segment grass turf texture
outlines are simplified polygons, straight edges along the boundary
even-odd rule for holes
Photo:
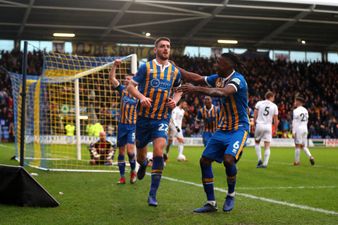
[[[251,199],[237,195],[235,209],[230,213],[223,213],[221,209],[226,194],[216,190],[216,197],[219,207],[219,212],[201,215],[192,213],[193,208],[200,207],[205,201],[205,196],[203,188],[163,179],[158,192],[159,207],[155,208],[147,206],[146,201],[150,183],[149,176],[133,185],[116,185],[119,175],[116,173],[85,173],[63,172],[47,172],[26,167],[28,171],[38,173],[37,180],[60,202],[61,206],[56,208],[31,208],[0,205],[0,225],[31,224],[37,225],[42,224],[132,224],[273,224],[338,224],[338,215],[332,215]],[[238,164],[237,193],[244,193],[266,198],[338,212],[338,166],[337,162],[338,150],[331,148],[310,148],[316,159],[316,165],[312,167],[303,152],[301,156],[301,165],[297,167],[292,166],[294,150],[290,148],[272,148],[270,161],[268,169],[256,169],[256,156],[253,148],[246,148],[242,158]],[[171,149],[169,162],[164,171],[164,176],[200,184],[199,158],[203,149],[199,147],[186,147],[185,152],[188,162],[176,162],[177,151],[175,147]],[[5,164],[18,165],[16,161],[9,160],[14,153],[14,144],[0,144],[0,163]],[[215,186],[224,189],[226,185],[224,170],[224,166],[214,163]],[[65,193],[61,196],[59,192]]]

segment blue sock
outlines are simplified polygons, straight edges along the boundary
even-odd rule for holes
[[[152,196],[156,196],[157,191],[160,184],[160,182],[162,174],[164,164],[163,157],[153,157],[153,162],[151,176],[151,185],[149,195]]]
[[[122,177],[126,176],[125,175],[125,162],[124,155],[120,155],[119,153],[118,158],[118,165],[121,178]]]
[[[206,193],[207,199],[209,201],[215,201],[214,188],[214,179],[212,170],[212,166],[201,163],[200,164],[202,175],[202,181],[205,193]]]
[[[134,153],[130,154],[128,152],[129,164],[130,162],[131,171],[134,171],[136,166],[135,158],[135,154]]]
[[[235,163],[229,166],[226,166],[227,181],[228,185],[228,194],[230,194],[234,192],[235,190],[236,181],[236,177],[237,171],[236,165]]]

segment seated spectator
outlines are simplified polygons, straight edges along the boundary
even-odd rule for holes
[[[98,141],[92,144],[91,143],[89,147],[90,157],[90,164],[93,165],[103,165],[101,164],[108,165],[112,165],[113,157],[114,159],[115,150],[116,146],[115,146],[110,142],[106,139],[106,133],[102,130],[99,135],[99,137],[100,137]]]

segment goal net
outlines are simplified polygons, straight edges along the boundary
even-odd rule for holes
[[[118,92],[113,89],[109,81],[109,74],[115,57],[91,57],[51,53],[44,56],[44,68],[43,73],[40,77],[28,76],[26,88],[25,127],[25,141],[21,144],[20,124],[21,109],[22,75],[12,73],[11,78],[13,90],[16,146],[16,155],[19,159],[20,147],[24,143],[24,152],[25,164],[34,167],[48,170],[91,171],[116,171],[116,163],[110,164],[108,159],[112,155],[101,155],[101,163],[90,163],[93,156],[90,150],[90,145],[98,141],[100,131],[105,131],[108,141],[116,146],[117,126],[119,116],[120,98]],[[136,73],[137,65],[137,59],[135,54],[124,57],[121,57],[122,63],[116,72],[116,78],[122,82],[126,75]]]

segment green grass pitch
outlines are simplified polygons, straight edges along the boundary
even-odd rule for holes
[[[164,171],[158,194],[159,207],[155,208],[147,206],[147,195],[150,184],[150,176],[146,176],[145,179],[134,184],[116,185],[119,173],[87,173],[65,172],[48,172],[26,167],[27,171],[39,174],[35,178],[62,204],[56,208],[34,208],[0,205],[0,225],[42,225],[49,224],[54,225],[77,224],[81,225],[130,224],[173,224],[177,225],[186,224],[258,224],[317,224],[338,224],[338,148],[310,148],[312,153],[316,160],[316,166],[311,166],[304,153],[301,154],[301,165],[297,167],[292,166],[295,151],[291,148],[271,148],[270,162],[268,169],[256,169],[256,159],[254,148],[245,148],[242,158],[238,163],[237,194],[235,208],[231,213],[224,213],[221,209],[224,201],[226,185],[224,167],[220,164],[214,164],[215,187],[220,188],[215,191],[219,208],[218,212],[209,214],[195,214],[191,211],[205,202],[205,195],[200,184],[201,176],[198,162],[203,148],[199,147],[185,147],[185,152],[188,162],[176,162],[177,150],[174,146],[170,153],[170,159]],[[14,144],[0,144],[0,164],[18,165],[18,162],[9,160],[14,153]]]

